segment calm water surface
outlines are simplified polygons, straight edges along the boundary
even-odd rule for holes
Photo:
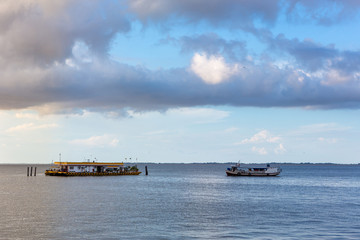
[[[265,178],[237,177],[226,177],[225,170],[229,165],[221,164],[148,164],[149,176],[142,175],[138,176],[76,177],[47,177],[43,174],[48,165],[37,165],[38,175],[35,177],[26,177],[26,165],[0,165],[0,239],[360,239],[360,165],[282,165],[283,171],[279,177]],[[139,164],[139,169],[144,170],[144,165]]]

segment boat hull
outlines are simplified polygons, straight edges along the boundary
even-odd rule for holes
[[[142,173],[140,172],[112,172],[104,173],[106,172],[100,173],[95,173],[77,172],[68,172],[50,171],[46,171],[45,174],[47,176],[110,176],[129,175],[138,175]]]
[[[242,177],[274,177],[280,174],[280,172],[272,173],[260,173],[244,172],[238,172],[226,171],[227,176]]]

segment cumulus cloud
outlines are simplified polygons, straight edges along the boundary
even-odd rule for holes
[[[196,53],[193,57],[191,65],[191,70],[198,76],[206,83],[211,84],[218,84],[229,79],[231,77],[239,72],[239,67],[237,64],[231,65],[227,64],[222,56],[217,56],[211,55],[209,57],[205,54]]]
[[[278,142],[280,139],[280,137],[275,137],[270,134],[269,131],[265,130],[263,130],[257,133],[253,136],[251,138],[247,138],[241,141],[241,144],[252,143],[260,143],[264,142],[273,143]]]
[[[284,146],[283,143],[278,142],[282,139],[281,138],[277,136],[273,136],[270,132],[266,130],[263,130],[253,135],[252,137],[243,139],[241,142],[235,144],[237,145],[248,144],[256,145],[252,146],[251,150],[256,153],[262,155],[267,155],[269,151],[265,149],[272,149],[272,151],[276,154],[282,154],[286,152],[287,151]],[[259,146],[261,145],[265,145],[265,147],[263,146]]]

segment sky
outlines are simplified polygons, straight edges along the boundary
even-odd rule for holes
[[[256,163],[279,162],[298,163],[302,162],[356,164],[360,162],[360,0],[182,0],[16,0],[1,0],[0,8],[0,163],[49,163],[59,160],[59,153],[63,161],[81,161],[89,159],[106,162],[126,161],[131,162],[187,163],[198,162],[240,162]]]

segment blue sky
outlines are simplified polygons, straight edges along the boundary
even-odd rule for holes
[[[345,1],[335,0],[308,1],[292,0],[251,1],[243,0],[194,0],[174,1],[170,0],[96,1],[73,1],[19,0],[0,3],[0,92],[0,163],[49,163],[57,160],[60,152],[64,161],[80,161],[91,158],[101,161],[122,161],[131,159],[141,162],[270,162],[312,162],[359,163],[360,127],[360,33],[360,2],[352,0]]]

